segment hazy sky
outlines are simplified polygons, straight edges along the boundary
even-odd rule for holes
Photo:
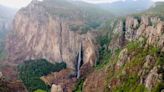
[[[6,6],[14,8],[19,8],[23,7],[27,5],[32,1],[30,0],[0,0],[0,4]],[[120,1],[118,0],[82,0],[84,1],[92,3],[98,3],[109,2]],[[152,0],[155,1],[164,1],[164,0]]]

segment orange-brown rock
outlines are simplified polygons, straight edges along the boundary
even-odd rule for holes
[[[21,81],[17,80],[13,81],[9,80],[6,79],[4,75],[3,77],[0,78],[0,92],[28,92],[24,85]]]
[[[94,36],[90,33],[81,35],[77,32],[72,31],[70,27],[70,25],[76,24],[77,25],[81,25],[85,23],[84,20],[86,19],[79,17],[83,15],[77,16],[75,12],[79,13],[78,11],[74,11],[75,13],[74,17],[71,17],[70,13],[66,13],[67,17],[66,18],[58,15],[58,13],[62,13],[62,9],[60,5],[56,4],[52,6],[48,3],[53,1],[49,0],[48,0],[44,2],[34,1],[28,6],[27,7],[22,9],[17,13],[13,23],[13,30],[14,30],[8,38],[7,41],[7,46],[9,61],[11,61],[14,63],[18,64],[24,61],[24,60],[33,59],[43,58],[53,63],[62,61],[66,62],[67,66],[70,68],[74,68],[74,64],[76,61],[77,56],[80,46],[81,42],[82,44],[83,52],[84,58],[83,56],[84,63],[88,63],[88,61],[91,65],[95,64],[95,61],[97,57],[96,48],[96,46],[93,40],[95,40]],[[57,12],[54,15],[53,12]],[[58,2],[59,1],[55,1],[54,2]]]
[[[56,88],[54,87],[59,87],[60,86],[62,90],[62,91],[67,92],[72,92],[74,88],[76,81],[77,80],[75,76],[72,76],[73,73],[71,69],[63,69],[65,70],[61,70],[60,72],[55,72],[50,74],[46,76],[41,77],[41,81],[42,79],[46,84],[51,86],[53,90],[54,89],[55,91]],[[52,86],[54,85],[59,85],[57,86]]]
[[[96,71],[92,73],[88,76],[84,82],[83,87],[83,92],[104,92],[106,86],[104,85],[106,85],[105,82],[106,78],[106,74],[105,71],[101,70],[102,71]]]

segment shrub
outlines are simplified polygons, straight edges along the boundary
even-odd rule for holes
[[[107,48],[109,44],[111,39],[107,36],[109,35],[104,35],[106,36],[99,36],[97,39],[98,43],[100,44],[99,51],[99,58],[97,62],[96,61],[96,66],[97,68],[101,68],[108,63],[109,59],[111,56],[111,51],[107,49],[109,48]]]
[[[87,25],[83,25],[83,27],[82,25],[80,29],[81,31],[80,35],[81,34],[85,34],[90,30],[92,29]]]
[[[152,92],[162,92],[162,91],[164,88],[164,83],[158,83],[154,89],[153,88]]]
[[[164,64],[164,52],[159,52],[158,55],[159,57],[158,58],[157,65],[159,65],[163,66]]]
[[[75,86],[75,90],[74,88],[73,92],[82,92],[84,80],[83,79],[79,79]]]
[[[33,92],[47,92],[45,90],[37,89],[37,90]]]

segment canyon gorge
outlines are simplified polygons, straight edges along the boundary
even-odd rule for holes
[[[0,21],[0,29],[4,32],[5,36],[2,41],[0,40],[0,56],[0,92],[163,92],[164,90],[164,10],[164,2],[150,3],[138,11],[138,7],[134,8],[133,11],[125,9],[125,14],[119,14],[119,11],[113,12],[111,7],[102,7],[103,3],[99,5],[87,3],[82,1],[66,0],[32,0],[28,6],[22,8],[12,15],[12,17],[7,25]],[[117,7],[117,3],[122,4],[127,2],[119,1],[110,5],[117,9],[121,9]],[[133,1],[126,0],[129,3],[144,2],[143,0]],[[0,31],[1,36],[1,30]]]

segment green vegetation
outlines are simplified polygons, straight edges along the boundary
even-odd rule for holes
[[[117,28],[117,24],[119,20],[120,19],[124,19],[126,18],[122,17],[118,19],[116,18],[110,19],[109,21],[105,21],[107,22],[100,28],[99,28],[101,35],[97,37],[97,41],[100,46],[99,49],[99,58],[97,62],[96,67],[98,69],[102,68],[107,65],[109,65],[107,64],[111,61],[111,57],[113,53],[117,54],[121,51],[120,50],[119,48],[115,49],[115,51],[111,51],[108,47],[111,43],[112,40],[112,42],[118,38],[119,34],[120,33],[114,32],[113,31]]]
[[[71,31],[78,31],[80,28],[80,26],[78,25],[73,24],[75,25],[70,25],[69,27]]]
[[[135,92],[148,92],[144,85],[143,84],[139,84],[135,90]]]
[[[164,90],[164,83],[158,83],[154,89],[153,88],[152,92],[160,92],[163,88]]]
[[[99,58],[96,65],[97,69],[101,68],[108,63],[111,56],[111,53],[108,49],[109,41],[110,43],[110,37],[109,39],[108,35],[104,35],[106,36],[101,36],[97,38],[98,43],[100,44],[99,51]]]
[[[81,25],[74,24],[70,25],[69,26],[70,30],[76,32],[76,31],[80,31],[80,34],[84,34],[93,29],[95,29],[100,26],[100,23],[96,22],[92,22],[94,23],[88,23]]]
[[[163,53],[159,53],[160,50],[156,47],[150,45],[146,47],[145,46],[145,42],[146,42],[145,40],[141,42],[137,41],[135,41],[128,43],[126,47],[128,50],[127,55],[131,55],[129,57],[131,58],[130,61],[126,61],[125,65],[124,65],[119,69],[112,69],[110,66],[109,69],[108,76],[106,82],[107,80],[107,84],[115,82],[114,83],[119,80],[119,84],[112,84],[112,88],[111,86],[112,92],[148,92],[148,91],[144,85],[145,84],[140,84],[140,81],[141,75],[138,75],[140,70],[140,69],[144,69],[148,72],[153,68],[150,66],[152,68],[143,68],[143,66],[145,62],[145,57],[148,55],[150,55],[154,57],[155,61],[159,62],[160,60],[160,65],[161,65],[163,58]],[[115,66],[115,65],[118,61],[118,55],[115,55],[115,57],[110,59],[112,59],[112,61],[109,65],[111,66]],[[153,92],[158,92],[164,87],[162,83],[158,83],[160,84],[156,86]],[[108,92],[109,90],[107,87],[106,91]],[[159,69],[162,70],[159,72],[163,72],[163,69]]]
[[[108,47],[112,39],[112,34],[113,36],[112,31],[116,26],[117,20],[113,19],[108,20],[110,21],[105,21],[107,22],[103,25],[101,26],[103,27],[99,28],[100,32],[101,35],[97,37],[97,41],[100,46],[99,49],[99,62],[97,62],[97,66],[98,65],[104,62],[104,60],[108,59],[107,58],[107,57],[111,55],[111,51],[107,49],[109,48]],[[103,59],[105,58],[106,58],[107,59]]]
[[[88,25],[83,25],[82,27],[81,25],[80,32],[81,30],[80,34],[84,34],[91,30],[91,27]]]
[[[74,88],[73,92],[82,92],[83,85],[84,81],[83,79],[79,79],[76,84],[75,89]]]
[[[117,39],[119,35],[117,34],[119,33],[114,33],[112,32],[116,29],[117,25],[117,24],[120,18],[119,17],[119,19],[113,18],[115,19],[110,19],[109,21],[105,21],[107,22],[100,28],[98,29],[101,30],[101,35],[97,37],[97,41],[100,46],[99,49],[99,58],[96,65],[96,69],[98,69],[102,68],[107,65],[108,65],[108,64],[111,60],[112,53],[113,53],[108,47],[111,41],[115,40],[115,38]],[[120,51],[119,47],[117,50],[116,48],[114,52],[115,52],[117,55]],[[121,19],[125,19],[123,18],[121,18]]]
[[[38,59],[40,60],[30,60],[26,61],[22,64],[18,66],[19,76],[19,77],[23,82],[27,88],[29,92],[32,92],[38,89],[49,91],[49,87],[48,86],[44,84],[44,82],[40,80],[40,77],[48,74],[52,72],[57,72],[65,68],[66,68],[66,64],[64,62],[60,63],[52,64],[47,61],[48,60],[42,59]]]
[[[149,9],[149,10],[145,12],[147,14],[157,16],[163,17],[164,15],[164,3],[162,2],[158,2],[154,5],[156,6]]]
[[[157,16],[161,18],[163,21],[164,19],[164,2],[156,2],[158,3],[154,3],[156,4],[147,10],[141,13],[135,14],[133,15],[138,16],[146,15],[151,16]]]
[[[100,26],[101,23],[98,21],[91,21],[85,24],[87,25],[91,28],[95,29]]]
[[[82,34],[87,32],[88,31],[92,29],[95,29],[100,26],[101,22],[102,23],[108,19],[113,17],[113,14],[112,14],[108,11],[100,8],[100,7],[96,5],[83,2],[75,1],[77,2],[72,2],[65,0],[46,0],[44,1],[37,6],[43,6],[43,11],[45,11],[52,15],[58,16],[71,21],[74,20],[83,21],[83,24],[79,26],[78,24],[74,24],[70,26],[72,32],[73,31],[80,31],[77,29],[82,29],[81,31]]]
[[[128,76],[128,75],[124,77],[126,81],[123,83],[124,84],[118,87],[117,87],[114,89],[114,92],[144,92],[145,87],[144,86],[140,86],[140,85],[136,88],[137,85],[136,85],[138,83],[137,80],[139,79],[136,76]],[[138,90],[142,90],[142,91],[138,91]],[[126,79],[127,79],[127,80]],[[137,91],[136,91],[137,90]]]
[[[164,64],[164,52],[158,52],[158,56],[160,56],[158,58],[157,65],[159,65],[163,66]]]
[[[140,47],[140,43],[135,41],[135,42],[128,43],[127,46],[128,51],[131,52],[135,50]]]
[[[37,89],[37,90],[33,92],[47,92],[45,90]]]

